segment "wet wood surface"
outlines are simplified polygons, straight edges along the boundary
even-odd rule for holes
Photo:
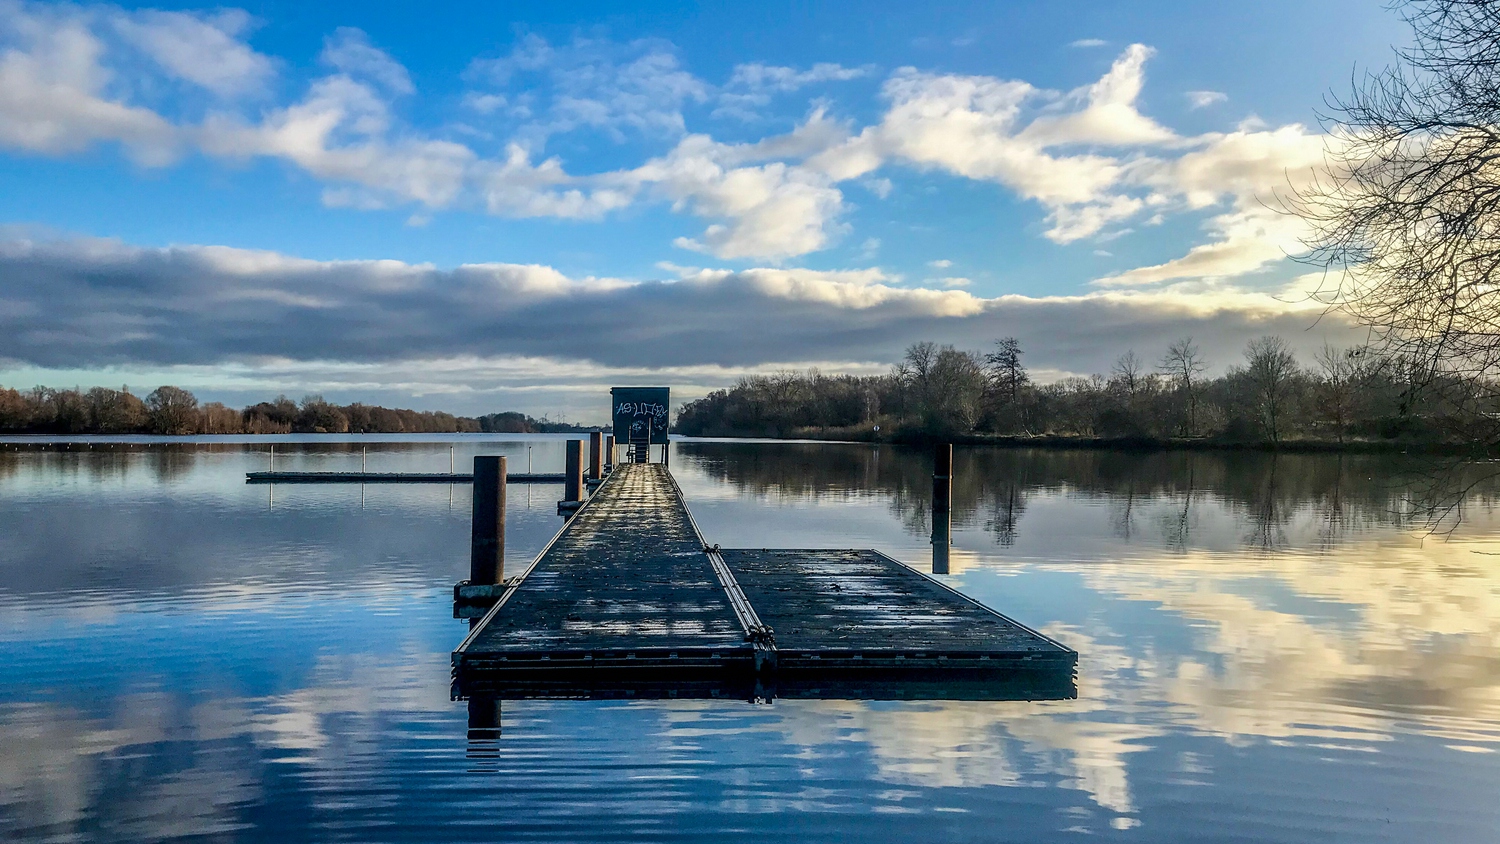
[[[617,469],[573,519],[509,597],[467,644],[466,653],[579,652],[743,648],[745,636],[716,577],[666,468],[660,464],[624,464]]]
[[[965,688],[962,697],[1061,697],[1071,695],[1074,652],[876,551],[706,549],[675,483],[663,464],[620,464],[523,575],[516,580],[453,655],[456,696],[481,688],[487,693],[547,696],[712,696],[754,688],[753,696],[771,695],[761,685],[781,684],[790,696],[928,696]],[[1024,695],[1007,678],[1017,672],[1066,671],[1065,682],[1025,683]],[[770,660],[765,632],[750,621],[771,627]]]
[[[791,653],[850,652],[865,654],[1031,655],[1036,658],[1066,658],[1073,652],[884,555],[869,550],[772,550],[724,549],[721,554],[762,621],[773,628],[780,659],[785,660]]]

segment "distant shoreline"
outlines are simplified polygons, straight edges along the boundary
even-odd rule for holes
[[[1109,451],[1128,453],[1186,451],[1382,454],[1412,454],[1454,455],[1481,458],[1497,456],[1497,452],[1469,444],[1396,440],[1349,440],[1342,442],[1323,440],[1296,439],[1279,442],[1235,441],[1205,438],[1087,437],[1049,435],[1027,436],[971,434],[939,435],[905,432],[890,435],[842,430],[830,431],[799,430],[788,436],[775,436],[762,433],[716,433],[712,435],[671,434],[675,442],[730,441],[791,444],[834,443],[927,447],[943,441],[957,445],[1018,449]],[[223,434],[156,435],[150,434],[0,434],[0,448],[113,445],[235,445],[486,442],[511,442],[572,439],[600,428],[565,432],[529,433],[507,432],[475,432]]]
[[[1486,457],[1495,455],[1494,451],[1468,443],[1404,440],[1350,439],[1340,442],[1335,440],[1291,439],[1279,442],[1226,440],[1210,438],[1086,437],[1058,435],[1023,436],[1019,435],[963,434],[939,435],[906,431],[888,435],[871,431],[854,432],[844,429],[825,431],[799,429],[786,438],[762,433],[717,433],[700,437],[778,442],[797,441],[841,442],[920,446],[929,446],[940,442],[1001,448],[1138,452],[1181,451],[1242,451],[1302,453],[1419,453]]]

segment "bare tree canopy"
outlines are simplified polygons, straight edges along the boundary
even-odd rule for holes
[[[1309,188],[1298,192],[1291,204],[1311,225],[1308,260],[1330,270],[1326,283],[1315,295],[1329,306],[1345,309],[1371,330],[1371,342],[1386,359],[1402,361],[1418,386],[1458,375],[1472,387],[1500,375],[1500,292],[1494,279],[1500,266],[1500,0],[1407,0],[1398,6],[1415,33],[1414,45],[1398,52],[1397,65],[1355,80],[1351,93],[1332,102],[1328,171]],[[1491,411],[1488,387],[1467,396],[1473,411]]]

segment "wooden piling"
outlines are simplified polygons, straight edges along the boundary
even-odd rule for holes
[[[605,437],[605,466],[607,471],[612,471],[615,461],[616,456],[615,452],[616,448],[616,443],[615,438],[612,434]]]
[[[506,487],[506,458],[502,456],[475,456],[473,471],[473,503],[470,583],[478,585],[492,585],[502,582],[504,575],[504,550]]]
[[[934,509],[932,516],[932,534],[931,538],[933,549],[932,563],[931,570],[933,574],[949,575],[949,568],[951,544],[951,511]]]
[[[565,458],[565,502],[574,502],[582,500],[583,482],[583,440],[571,439],[566,441]]]
[[[953,447],[951,443],[941,443],[936,446],[934,452],[933,493],[932,505],[934,512],[948,512],[951,508],[952,472],[953,458]]]
[[[597,481],[603,477],[603,432],[596,431],[590,433],[589,443],[588,480]]]
[[[502,725],[502,704],[500,699],[486,696],[475,696],[468,701],[468,739],[472,741],[477,740],[493,740],[500,738]]]

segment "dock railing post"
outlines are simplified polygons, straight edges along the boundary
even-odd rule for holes
[[[598,482],[603,476],[603,434],[599,431],[590,432],[589,447],[589,459],[588,480]]]
[[[582,501],[583,479],[583,440],[571,439],[566,441],[565,460],[565,489],[564,502],[570,502]]]
[[[606,446],[605,449],[605,465],[606,471],[612,472],[616,457],[616,445],[615,438],[612,434],[605,437]]]
[[[473,470],[473,502],[470,583],[477,585],[494,585],[500,583],[504,576],[505,513],[507,468],[505,456],[475,456]]]

